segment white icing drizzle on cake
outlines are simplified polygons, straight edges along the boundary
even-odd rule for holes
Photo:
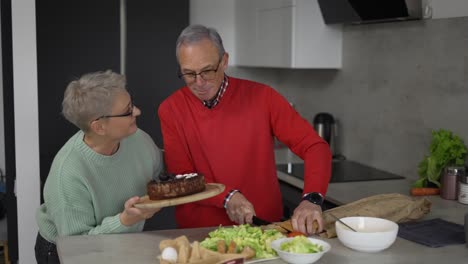
[[[178,174],[174,177],[177,179],[181,179],[183,178],[188,179],[194,177],[195,177],[199,174],[197,173],[188,173],[186,174]]]

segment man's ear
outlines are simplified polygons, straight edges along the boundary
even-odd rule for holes
[[[106,126],[104,122],[101,122],[101,120],[95,120],[91,122],[90,126],[90,130],[94,132],[96,134],[101,136],[105,135],[106,130]]]
[[[223,68],[225,72],[228,67],[229,55],[226,51],[223,56],[224,58],[224,63]]]

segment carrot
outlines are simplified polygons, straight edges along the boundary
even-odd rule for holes
[[[437,195],[440,193],[440,189],[438,188],[427,188],[413,187],[415,188],[411,188],[410,193],[414,196],[420,196],[433,195]]]

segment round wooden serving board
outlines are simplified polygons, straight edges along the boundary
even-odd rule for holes
[[[215,196],[223,192],[225,188],[224,184],[214,183],[207,183],[204,191],[199,193],[170,199],[158,200],[150,200],[147,195],[141,198],[143,201],[134,205],[137,208],[145,209],[146,208],[159,208],[173,206],[188,203],[205,199]]]

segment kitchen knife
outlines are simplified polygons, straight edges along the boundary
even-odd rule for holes
[[[253,224],[257,226],[268,225],[272,224],[272,222],[262,219],[256,216],[253,216],[252,221]]]
[[[276,227],[274,228],[283,233],[289,234],[289,233],[293,232],[292,225],[291,227],[290,220],[282,222],[277,223],[273,223],[269,221],[262,219],[256,216],[253,216],[252,221],[253,224],[257,226],[262,226],[271,225]]]

